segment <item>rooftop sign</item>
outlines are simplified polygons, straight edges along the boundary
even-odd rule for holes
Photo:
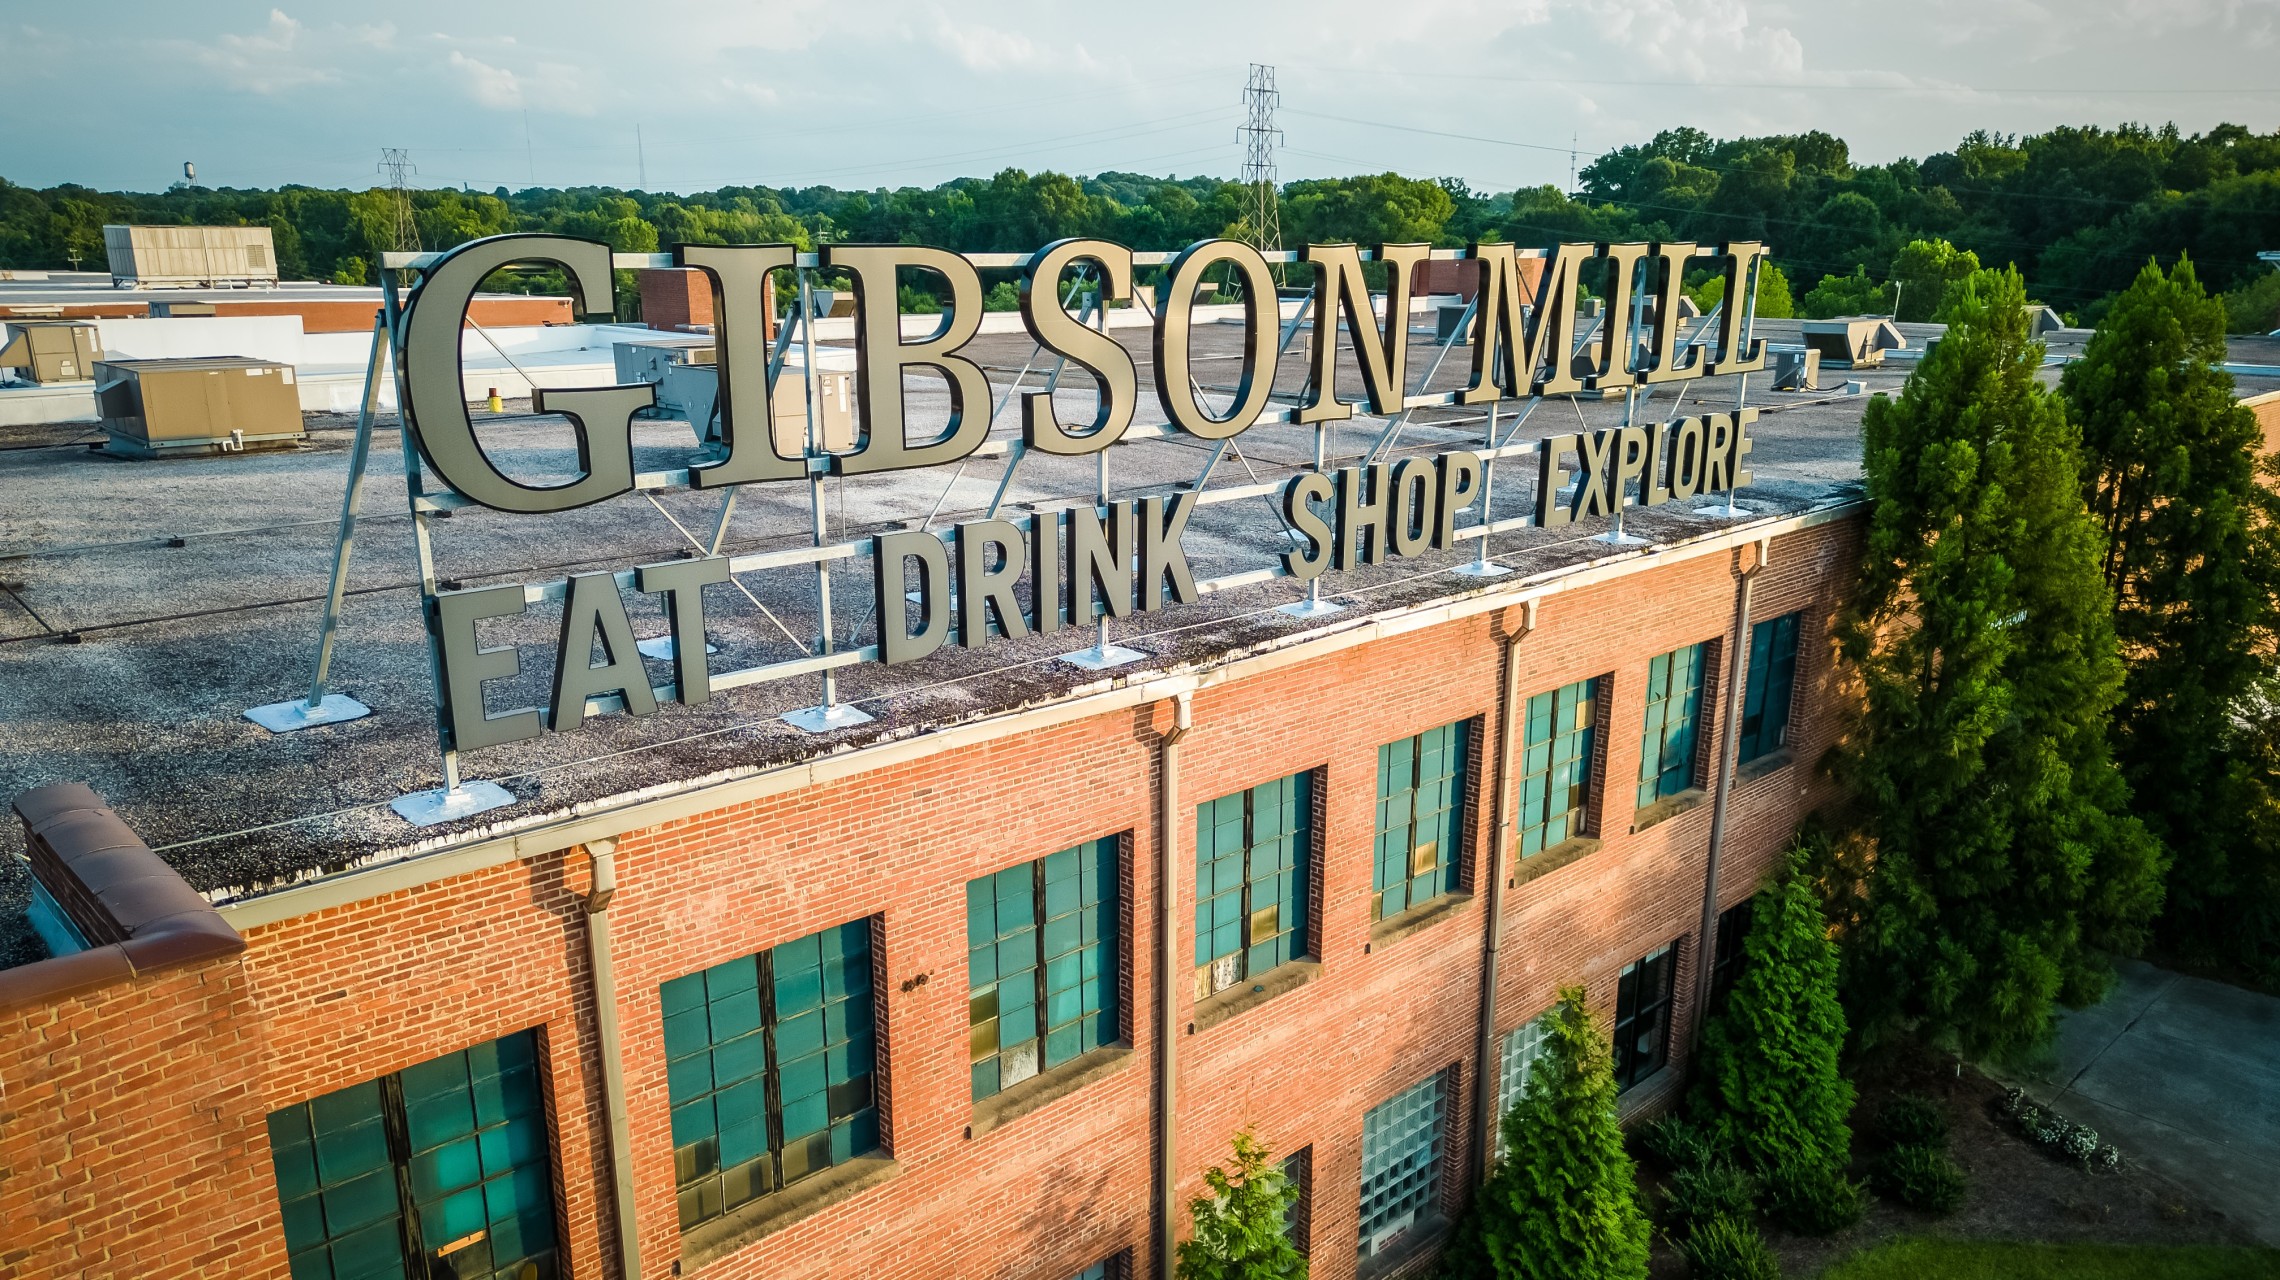
[[[578,476],[563,484],[532,484],[504,472],[485,453],[463,395],[460,340],[469,303],[489,275],[514,263],[559,268],[582,313],[607,316],[613,299],[611,251],[597,241],[513,234],[473,242],[428,260],[393,330],[406,437],[448,492],[427,492],[417,466],[408,468],[424,566],[430,514],[469,504],[537,518],[633,493],[679,488],[724,491],[720,528],[697,556],[549,583],[442,591],[424,574],[447,779],[456,788],[456,752],[578,727],[588,715],[704,702],[723,689],[805,674],[825,678],[823,704],[788,718],[818,730],[869,718],[835,700],[830,673],[855,662],[909,663],[941,648],[1097,624],[1093,666],[1112,665],[1104,620],[1193,602],[1209,591],[1285,577],[1298,581],[1458,544],[1517,523],[1548,526],[1730,490],[1749,483],[1750,409],[1515,443],[1496,437],[1497,407],[1519,399],[1657,385],[1764,368],[1764,344],[1749,338],[1750,305],[1724,307],[1681,334],[1684,273],[1700,258],[1725,275],[1725,298],[1753,300],[1762,244],[1564,244],[1540,252],[1497,243],[1436,252],[1421,244],[1321,245],[1273,255],[1232,240],[1204,240],[1173,253],[1141,253],[1101,239],[1064,239],[1019,258],[908,245],[833,245],[814,255],[790,245],[677,246],[670,261],[703,273],[715,297],[718,437],[680,471],[636,473],[631,437],[635,414],[656,404],[654,384],[534,392],[534,409],[567,417],[578,439]],[[943,467],[986,453],[1096,456],[1126,442],[1182,436],[1223,447],[1262,423],[1314,425],[1449,405],[1486,407],[1491,423],[1480,448],[1300,473],[1277,485],[1204,487],[1208,475],[1164,493],[1108,500],[1105,473],[1096,500],[961,523],[830,543],[820,494],[824,479]],[[767,338],[779,278],[796,278],[803,299],[815,270],[847,275],[854,289],[856,441],[840,453],[823,450],[811,392],[809,448],[788,455],[771,432],[771,408],[803,307],[772,348]],[[708,669],[703,589],[749,571],[802,565],[816,572],[820,636],[808,656],[729,673]],[[1049,388],[1018,386],[1020,439],[992,442],[993,388],[982,366],[963,352],[983,317],[981,266],[1019,269],[1021,321],[1044,354],[1085,370],[1097,387],[1091,416],[1065,422]],[[1431,256],[1463,259],[1479,273],[1469,317],[1470,377],[1454,392],[1410,393],[1412,269]],[[1274,500],[1285,528],[1250,571],[1199,581],[1190,570],[1181,537],[1199,506],[1258,496]],[[548,705],[490,713],[484,685],[519,673],[516,651],[482,646],[477,625],[558,598],[564,607]],[[805,482],[816,505],[813,546],[789,552],[722,555],[727,505],[740,485]],[[1240,302],[1241,360],[1231,393],[1206,398],[1191,366],[1191,328],[1205,277],[1234,281]],[[1152,312],[1152,388],[1166,421],[1136,424],[1142,373],[1132,354],[1106,333],[1106,307],[1134,302],[1136,270],[1161,267],[1161,283],[1137,302]],[[831,564],[856,557],[871,561],[877,640],[851,649],[833,644],[829,587]],[[637,650],[625,592],[656,594],[672,624],[672,681],[658,685]],[[1503,526],[1489,523],[1485,498],[1497,459],[1532,454],[1533,512]],[[931,333],[908,337],[896,303],[898,274],[915,270],[936,276],[947,304]],[[904,387],[910,371],[929,371],[948,385],[950,412],[934,434],[913,438]],[[1272,394],[1278,364],[1306,313],[1316,321],[1297,402]],[[1311,264],[1315,282],[1298,316],[1285,323],[1270,260]],[[1586,272],[1610,304],[1603,320],[1578,316]],[[1360,386],[1342,385],[1335,335],[1346,334]],[[1093,295],[1073,311],[1061,288],[1075,274]],[[1366,280],[1383,263],[1382,314]]]

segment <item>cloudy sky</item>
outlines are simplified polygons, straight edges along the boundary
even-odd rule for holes
[[[194,159],[204,185],[370,184],[381,147],[408,148],[420,186],[618,185],[683,191],[732,184],[918,185],[1006,168],[1236,174],[1245,65],[1271,62],[1280,75],[1283,178],[1388,170],[1499,189],[1567,180],[1572,145],[1585,155],[1685,123],[1719,135],[1823,128],[1849,139],[1857,160],[1939,152],[1968,129],[2035,130],[2066,122],[2174,121],[2191,132],[2221,121],[2280,128],[2280,0],[1311,0],[1305,3],[1052,4],[1034,0],[650,0],[640,3],[397,0],[379,5],[118,0],[99,24],[69,23],[70,7],[5,5],[0,50],[10,87],[0,175],[20,183],[156,190]]]

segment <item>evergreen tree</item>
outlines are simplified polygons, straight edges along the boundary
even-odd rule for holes
[[[1740,972],[1725,1005],[1704,1028],[1693,1104],[1720,1139],[1760,1172],[1809,1168],[1840,1178],[1850,1158],[1849,1116],[1855,1093],[1837,1065],[1847,1028],[1838,993],[1838,956],[1828,934],[1819,898],[1803,867],[1804,852],[1798,849],[1778,877],[1756,896]]]
[[[2107,540],[2101,568],[2116,605],[2116,630],[2126,674],[2113,728],[2116,755],[2146,823],[2176,857],[2161,931],[2181,951],[2249,959],[2280,944],[2269,931],[2273,911],[2243,912],[2243,894],[2270,888],[2240,870],[2271,859],[2251,825],[2254,777],[2233,751],[2247,696],[2267,670],[2280,624],[2280,501],[2259,479],[2261,432],[2252,412],[2237,402],[2225,361],[2224,303],[2205,294],[2188,259],[2166,276],[2150,262],[2105,315],[2080,361],[2067,368],[2060,385],[2083,435],[2085,497]]]
[[[1975,1053],[2022,1048],[2045,1034],[2055,1001],[2095,998],[2110,976],[2108,953],[2136,948],[2160,903],[2161,848],[2128,813],[2129,792],[2112,760],[2104,720],[2122,692],[2109,595],[2100,574],[2101,538],[2082,501],[2079,439],[2060,398],[2035,378],[2044,349],[2026,338],[2023,281],[2010,271],[1978,273],[1951,295],[1954,323],[1895,399],[1876,398],[1864,414],[1864,471],[1873,508],[1860,585],[1839,629],[1845,652],[1863,674],[1867,707],[1846,761],[1873,849],[1873,872],[1846,928],[1845,987],[1856,1025],[1872,1035],[1910,1021]]]
[[[1642,1280],[1647,1275],[1649,1226],[1638,1202],[1635,1167],[1625,1151],[1617,1114],[1610,1045],[1586,1008],[1582,988],[1567,988],[1552,1012],[1544,1049],[1532,1066],[1524,1095],[1503,1118],[1506,1152],[1476,1196],[1472,1211],[1444,1261],[1444,1274],[1469,1280]]]
[[[1299,1191],[1247,1129],[1234,1135],[1232,1167],[1213,1166],[1204,1176],[1212,1194],[1191,1200],[1189,1207],[1195,1230],[1191,1239],[1178,1245],[1176,1273],[1180,1280],[1305,1280],[1309,1266],[1290,1238],[1285,1218]]]

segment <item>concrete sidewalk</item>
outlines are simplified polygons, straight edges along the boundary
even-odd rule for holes
[[[2058,1028],[2057,1062],[2046,1080],[2029,1084],[2029,1092],[2070,1118],[2091,1125],[2130,1159],[2198,1192],[2269,1245],[2280,1245],[2280,999],[2127,961],[2115,989],[2101,1005],[2063,1015]]]

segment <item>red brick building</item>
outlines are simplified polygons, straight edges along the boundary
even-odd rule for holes
[[[400,586],[380,581],[343,632],[377,656],[341,677],[377,709],[372,721],[270,740],[236,722],[275,677],[197,655],[285,646],[306,615],[258,600],[184,624],[154,594],[143,617],[0,650],[10,675],[40,667],[6,718],[52,726],[9,772],[44,931],[79,935],[0,973],[0,1264],[8,1276],[1005,1277],[1154,1276],[1234,1132],[1251,1127],[1304,1187],[1295,1226],[1320,1278],[1422,1274],[1479,1175],[1488,1119],[1526,1070],[1530,1022],[1576,982],[1616,1036],[1628,1115],[1664,1106],[1682,1082],[1703,991],[1705,894],[1715,844],[1717,912],[1745,901],[1828,786],[1819,767],[1846,706],[1828,632],[1860,551],[1857,499],[1801,484],[1719,519],[1634,517],[1646,545],[1517,535],[1504,578],[1357,572],[1340,616],[1302,625],[1268,609],[1131,619],[1151,661],[1063,682],[946,651],[850,695],[880,716],[869,731],[811,738],[732,719],[659,748],[616,717],[591,740],[551,739],[498,766],[522,807],[432,831],[405,828],[383,803],[425,775],[419,633]],[[120,747],[81,737],[49,693],[145,728]],[[259,570],[226,547],[177,571],[243,585]],[[281,542],[268,556],[287,575],[322,563]],[[1770,429],[1758,458],[1771,483],[1782,448]]]

